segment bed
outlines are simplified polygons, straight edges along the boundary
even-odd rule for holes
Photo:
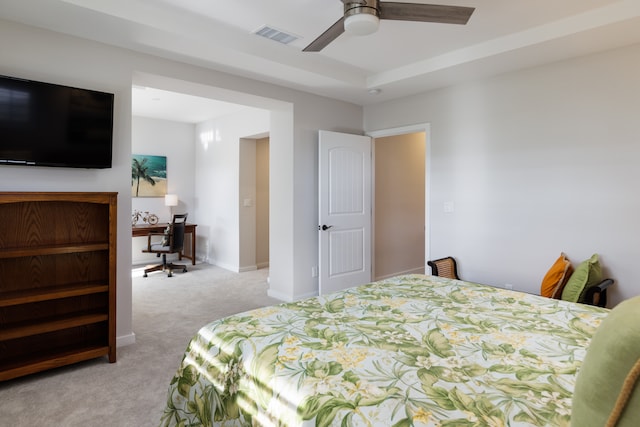
[[[510,426],[569,426],[572,393],[577,373],[596,328],[607,315],[608,309],[563,301],[461,281],[421,275],[405,275],[322,296],[250,311],[215,321],[202,328],[191,341],[169,388],[161,426]]]

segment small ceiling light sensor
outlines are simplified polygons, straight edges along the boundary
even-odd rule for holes
[[[368,90],[369,95],[375,96],[381,93],[381,89],[377,88],[373,88]]]

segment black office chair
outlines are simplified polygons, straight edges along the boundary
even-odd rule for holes
[[[432,275],[442,277],[453,279],[459,279],[457,271],[457,265],[455,259],[451,257],[446,257],[444,258],[428,261],[428,265],[432,268]]]
[[[172,223],[167,228],[166,233],[149,233],[147,248],[141,251],[145,253],[156,253],[158,257],[162,256],[162,264],[146,268],[142,277],[147,277],[148,272],[159,271],[168,271],[168,277],[172,277],[173,269],[182,269],[183,273],[187,271],[186,265],[168,263],[166,258],[168,254],[181,253],[183,249],[184,241],[186,219],[188,214],[177,214],[173,215]],[[155,236],[162,236],[162,240],[158,242],[153,243],[151,238]]]

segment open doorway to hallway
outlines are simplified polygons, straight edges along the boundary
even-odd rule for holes
[[[374,238],[373,257],[373,278],[378,280],[400,274],[417,273],[425,273],[426,225],[426,132],[415,132],[374,138],[374,197],[373,234]]]
[[[249,138],[242,138],[240,142],[240,194],[241,204],[239,216],[240,222],[240,266],[239,271],[247,271],[269,267],[269,201],[270,197],[269,188],[269,136],[266,134]]]
[[[256,265],[258,269],[269,267],[269,189],[269,138],[266,137],[256,140],[256,237]]]

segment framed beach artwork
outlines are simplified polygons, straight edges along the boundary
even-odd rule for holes
[[[132,157],[132,197],[163,197],[167,192],[167,160],[166,156],[147,155],[140,155],[134,154]]]

